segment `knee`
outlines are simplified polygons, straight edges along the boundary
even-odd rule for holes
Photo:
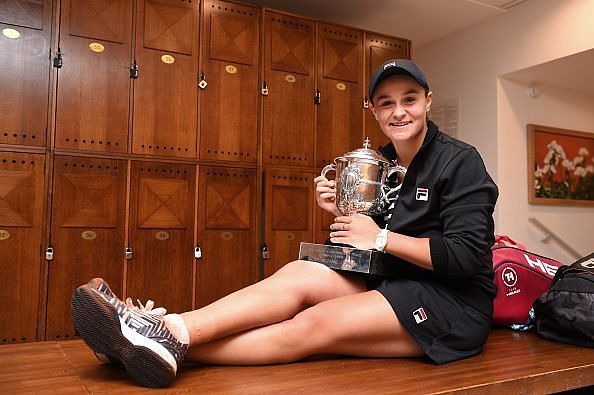
[[[283,359],[278,363],[286,363],[296,361],[306,357],[312,355],[322,352],[329,346],[331,339],[330,334],[332,333],[331,328],[326,328],[324,322],[326,322],[320,314],[310,309],[306,309],[291,319],[284,322],[280,325],[280,330],[279,337],[281,342],[281,346],[286,352],[281,354]]]

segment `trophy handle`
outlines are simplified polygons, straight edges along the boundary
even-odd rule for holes
[[[388,171],[387,175],[386,179],[387,178],[391,177],[394,173],[399,173],[403,175],[403,179],[406,175],[406,173],[407,169],[405,167],[397,165],[398,166],[391,167]],[[386,191],[384,191],[384,194],[383,199],[387,201],[389,200],[390,195],[397,193],[400,189],[403,183],[399,183],[396,187],[389,189]]]
[[[333,164],[328,164],[323,168],[321,172],[321,176],[327,178],[326,175],[329,171],[336,171],[335,165]]]

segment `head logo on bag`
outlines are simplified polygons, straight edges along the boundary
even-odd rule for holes
[[[536,258],[533,260],[526,254],[524,254],[524,259],[525,257],[526,261],[531,267],[540,269],[543,273],[548,275],[552,277],[554,277],[555,274],[557,270],[557,266],[552,265],[542,261],[538,258]]]

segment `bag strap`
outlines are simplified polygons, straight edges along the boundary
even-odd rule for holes
[[[500,246],[507,246],[516,247],[525,250],[526,246],[523,244],[517,242],[510,238],[509,236],[505,235],[495,235],[495,245]]]

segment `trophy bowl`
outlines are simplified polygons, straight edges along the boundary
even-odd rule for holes
[[[389,207],[391,199],[397,198],[397,194],[401,187],[406,171],[405,167],[394,164],[381,155],[370,149],[370,142],[366,137],[362,148],[357,149],[336,158],[333,163],[326,166],[321,170],[321,175],[325,177],[328,172],[336,171],[336,206],[343,215],[352,215],[358,213],[373,215],[385,213]],[[394,180],[390,177],[397,172],[402,176]],[[387,185],[391,183],[396,185],[392,187]]]
[[[336,158],[333,163],[325,166],[320,174],[325,177],[328,172],[336,171],[336,204],[340,212],[344,215],[353,215],[359,213],[370,215],[377,215],[386,213],[390,207],[392,201],[397,198],[406,172],[406,168],[393,163],[371,149],[368,137],[362,147]],[[299,259],[307,261],[314,261],[333,269],[383,276],[396,276],[398,269],[386,259],[385,253],[374,250],[364,250],[342,245],[332,245],[301,242],[299,253]],[[397,172],[399,177],[390,178]]]

